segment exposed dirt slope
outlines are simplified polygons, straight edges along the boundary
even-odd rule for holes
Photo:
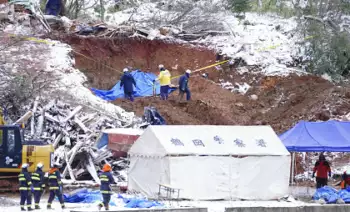
[[[231,71],[224,66],[224,71],[218,71],[211,69],[204,71],[209,73],[210,80],[206,80],[197,74],[190,79],[190,86],[194,100],[186,104],[178,104],[177,92],[172,94],[169,101],[160,101],[157,97],[141,98],[132,103],[124,100],[118,100],[114,102],[131,111],[135,111],[138,115],[142,115],[145,106],[155,106],[165,118],[169,124],[243,124],[270,124],[278,132],[282,132],[290,128],[299,120],[327,120],[332,117],[343,115],[349,112],[350,104],[350,93],[348,88],[340,88],[321,78],[313,76],[266,77],[248,72],[241,74],[235,69]],[[103,63],[121,71],[125,66],[129,66],[156,73],[158,64],[162,63],[175,75],[181,74],[187,68],[193,69],[214,63],[215,57],[214,53],[208,49],[161,41],[152,41],[133,38],[103,39],[91,37],[65,36],[60,39],[72,45],[75,50],[96,60],[92,61],[76,53],[76,67],[85,72],[89,79],[90,86],[102,89],[110,89],[120,78],[120,72],[103,67]],[[224,79],[233,83],[240,82],[246,82],[252,86],[245,96],[225,90],[215,83],[220,79]],[[254,101],[247,98],[253,94],[258,95],[258,100]],[[248,67],[249,71],[257,67]],[[176,79],[172,84],[177,84]]]

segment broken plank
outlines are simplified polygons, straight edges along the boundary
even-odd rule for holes
[[[78,106],[72,111],[71,112],[62,122],[63,123],[67,122],[69,120],[75,116],[82,108],[82,106]]]
[[[29,118],[33,115],[32,111],[28,111],[28,112],[24,114],[26,115],[24,115],[16,121],[15,122],[14,124],[22,124],[26,123]]]
[[[84,124],[79,118],[75,117],[74,120],[74,122],[85,132],[83,133],[91,132],[91,130],[87,128]]]
[[[34,136],[35,132],[35,113],[36,113],[39,102],[39,97],[36,97],[33,105],[32,113],[34,114],[31,120],[31,136]]]

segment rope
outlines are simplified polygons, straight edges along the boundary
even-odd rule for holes
[[[20,36],[13,34],[8,34],[10,38],[11,37],[17,37],[21,38],[25,40],[32,41],[40,43],[50,44],[54,44],[56,43],[52,42],[42,39],[39,39],[34,37]],[[87,59],[95,62],[101,64],[108,69],[116,71],[122,74],[124,73],[112,67],[102,63],[94,59],[79,52],[73,49],[72,50],[73,52]],[[230,60],[226,60],[224,61],[218,62],[214,64],[210,65],[197,69],[191,73],[195,73],[221,64],[227,63]],[[181,77],[183,75],[178,75],[176,76],[171,78],[171,80],[174,79]],[[147,83],[140,80],[138,80],[138,81],[147,85],[148,85]]]

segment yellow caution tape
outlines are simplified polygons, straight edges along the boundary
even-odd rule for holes
[[[204,70],[209,68],[214,67],[218,65],[220,65],[228,62],[230,60],[226,60],[224,61],[218,62],[214,64],[210,65],[197,69],[196,70],[191,73],[193,73]],[[179,75],[174,77],[170,78],[172,79],[175,79],[183,75]]]

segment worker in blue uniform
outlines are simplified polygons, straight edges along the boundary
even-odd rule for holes
[[[65,207],[63,199],[62,191],[63,187],[62,186],[61,175],[59,171],[59,168],[62,167],[58,164],[54,164],[54,167],[49,170],[48,179],[49,177],[48,182],[50,193],[48,201],[47,209],[51,209],[51,205],[53,201],[56,195],[61,205],[61,208],[64,209]]]
[[[180,102],[181,102],[185,93],[186,93],[186,99],[188,102],[191,98],[191,93],[188,84],[191,72],[191,70],[186,70],[185,74],[180,77],[179,82],[179,90]]]
[[[42,171],[43,167],[43,164],[38,162],[36,170],[32,175],[31,179],[33,184],[34,194],[35,209],[40,209],[40,207],[39,205],[43,190],[45,188],[44,177],[44,172]]]
[[[18,175],[19,181],[20,199],[20,203],[21,211],[26,211],[25,208],[25,203],[27,203],[27,209],[28,211],[32,211],[31,204],[31,188],[32,184],[30,175],[28,171],[29,164],[25,163],[23,164],[22,165],[22,170],[20,174]]]
[[[111,198],[112,192],[111,188],[110,187],[111,184],[115,184],[115,181],[111,173],[111,167],[109,164],[105,164],[103,167],[102,171],[99,175],[99,178],[101,182],[100,190],[103,198],[103,202],[98,205],[100,211],[103,206],[104,206],[106,210],[109,210],[109,203]]]

